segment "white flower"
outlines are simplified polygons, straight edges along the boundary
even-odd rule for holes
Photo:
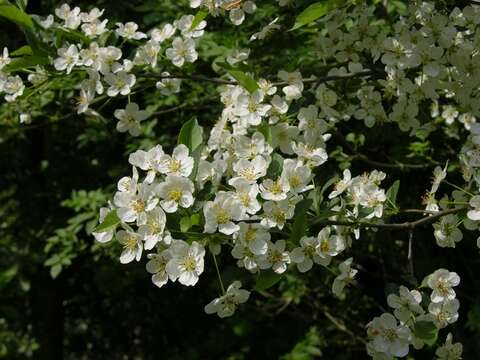
[[[286,123],[282,122],[271,127],[272,142],[272,146],[275,148],[279,147],[281,151],[285,154],[293,154],[294,152],[292,144],[295,141],[299,131],[298,127],[294,126],[290,126]]]
[[[203,208],[205,219],[205,225],[204,232],[209,233],[214,233],[218,227],[219,232],[230,235],[239,230],[241,228],[232,221],[238,221],[242,219],[244,215],[244,213],[241,205],[235,196],[231,193],[220,191],[216,196],[214,201],[208,201]]]
[[[76,66],[79,62],[79,53],[76,45],[71,45],[67,48],[61,48],[56,51],[59,57],[55,59],[54,64],[55,69],[60,71],[65,70],[67,74],[71,74],[70,73],[75,65]]]
[[[449,214],[441,218],[438,223],[433,224],[434,230],[434,234],[437,244],[441,247],[451,247],[455,248],[455,243],[461,241],[463,237],[462,231],[458,228],[458,224],[459,220],[457,216],[453,214]]]
[[[5,46],[3,49],[3,54],[4,55],[0,56],[0,70],[1,70],[7,65],[11,62],[11,59],[10,59],[8,50]]]
[[[394,312],[395,316],[403,323],[406,323],[411,317],[416,315],[423,314],[423,309],[420,304],[422,300],[422,296],[420,292],[416,290],[410,290],[404,286],[400,286],[399,291],[399,295],[393,294],[388,295],[387,302],[389,306],[395,309]]]
[[[150,36],[152,40],[161,44],[162,43],[166,40],[172,37],[176,30],[176,28],[171,24],[167,23],[160,29],[156,28],[151,31]]]
[[[147,212],[151,211],[159,203],[152,189],[151,185],[144,183],[137,185],[132,191],[120,191],[115,194],[114,199],[114,203],[118,208],[117,212],[118,216],[122,222],[128,223],[136,221],[137,225],[144,225],[147,221]]]
[[[300,239],[300,247],[295,248],[290,254],[291,261],[297,264],[297,267],[300,272],[305,272],[309,271],[312,267],[314,262],[321,265],[321,260],[316,252],[319,242],[317,237],[307,237],[305,236]]]
[[[268,247],[268,243],[270,240],[270,234],[265,227],[260,224],[256,223],[248,223],[241,222],[239,225],[239,230],[236,236],[236,240],[235,244],[247,247],[252,254],[257,255],[264,255],[267,251]]]
[[[264,218],[261,220],[261,224],[269,228],[277,227],[281,230],[284,226],[286,221],[287,220],[292,218],[294,214],[294,206],[292,207],[288,198],[277,202],[273,201],[266,201],[263,205],[264,214]]]
[[[120,71],[116,73],[107,73],[105,76],[105,80],[110,86],[107,91],[107,95],[111,97],[117,96],[119,93],[124,96],[129,94],[136,81],[135,75],[127,73],[126,71]]]
[[[119,23],[115,24],[117,25],[117,29],[114,31],[118,34],[117,35],[126,39],[131,39],[138,40],[142,39],[147,38],[147,35],[142,32],[137,31],[138,27],[137,23],[132,22],[128,22],[125,24]]]
[[[8,76],[2,87],[2,81],[1,76],[2,74],[0,72],[0,90],[6,93],[5,98],[6,102],[12,102],[16,100],[16,98],[22,95],[25,89],[25,86],[23,82],[21,77],[17,75],[13,76]]]
[[[195,241],[190,245],[184,241],[180,240],[174,240],[169,250],[172,257],[168,262],[166,266],[166,271],[173,282],[177,280],[182,284],[186,286],[193,286],[198,282],[199,276],[204,271],[204,260],[205,250],[203,246]]]
[[[429,313],[434,316],[435,322],[438,327],[443,328],[457,321],[459,316],[458,312],[460,305],[458,299],[452,299],[450,300],[446,300],[440,303],[435,303],[433,302],[429,304],[428,309]]]
[[[345,169],[343,172],[343,179],[339,181],[335,184],[334,190],[329,194],[329,199],[331,199],[341,194],[348,188],[349,188],[352,183],[352,181],[351,174],[349,169]]]
[[[251,137],[243,135],[237,135],[233,137],[233,146],[236,157],[241,158],[249,159],[253,159],[260,155],[267,157],[271,153],[272,149],[266,141],[264,135],[256,131]]]
[[[302,92],[304,87],[302,76],[299,71],[289,72],[282,70],[278,72],[278,77],[282,80],[289,84],[282,89],[284,93],[287,101],[298,99],[302,96]]]
[[[149,114],[146,110],[139,110],[139,106],[134,102],[127,104],[126,109],[119,109],[115,110],[114,115],[119,121],[116,127],[119,132],[129,132],[132,136],[136,136],[140,135],[141,131],[141,126],[140,122],[148,118]]]
[[[165,155],[161,145],[157,145],[148,151],[138,150],[133,153],[131,153],[128,160],[130,164],[139,168],[144,171],[148,171],[144,181],[147,183],[151,183],[154,181],[156,174],[156,167],[159,163],[162,155]]]
[[[264,95],[262,91],[258,90],[251,94],[242,94],[238,96],[235,108],[235,114],[241,118],[245,121],[250,125],[255,126],[260,124],[262,119],[267,113],[270,109],[271,105],[267,104],[263,104]]]
[[[230,10],[229,15],[229,17],[231,21],[234,25],[238,25],[242,24],[245,18],[245,13],[251,14],[255,12],[256,10],[256,6],[254,2],[252,1],[245,1],[241,6],[241,7]]]
[[[172,43],[172,47],[166,50],[166,57],[172,61],[172,64],[178,67],[182,67],[186,61],[192,63],[196,61],[198,57],[198,54],[195,49],[195,44],[194,40],[189,38],[185,40],[177,36]]]
[[[179,206],[187,208],[193,205],[194,199],[192,194],[194,190],[194,184],[187,178],[175,175],[167,175],[165,182],[158,184],[156,190],[161,199],[160,204],[165,211],[165,212],[170,213],[176,212]]]
[[[275,23],[279,20],[279,17],[277,17],[264,27],[258,32],[254,33],[250,38],[250,41],[259,40],[263,40],[268,36],[275,30],[277,30],[281,28],[281,26]]]
[[[196,178],[199,188],[203,188],[204,184],[209,181],[215,186],[219,184],[225,171],[226,171],[227,165],[225,161],[221,159],[214,160],[212,163],[202,159],[200,159],[198,166]]]
[[[222,296],[213,300],[213,301],[206,305],[204,309],[207,314],[217,313],[220,318],[228,317],[233,315],[238,305],[246,302],[249,298],[250,292],[241,288],[242,285],[240,281],[234,281],[227,289],[226,293]]]
[[[156,207],[149,212],[147,214],[146,224],[139,226],[138,232],[142,239],[145,243],[144,246],[145,250],[151,250],[158,242],[162,240],[166,223],[166,216],[163,210],[158,207]]]
[[[458,117],[459,113],[456,108],[450,105],[446,105],[448,106],[445,106],[443,111],[441,115],[445,120],[445,121],[448,125],[453,124],[454,120]]]
[[[156,167],[157,171],[163,174],[170,175],[176,175],[186,177],[190,175],[193,169],[194,161],[193,157],[189,156],[189,149],[184,144],[180,144],[175,147],[173,151],[172,156],[165,154],[161,156],[159,162]]]
[[[146,42],[143,46],[138,47],[133,60],[135,64],[142,65],[149,64],[152,68],[156,67],[157,63],[158,54],[160,50],[160,45],[156,42],[151,40]]]
[[[134,260],[139,261],[141,257],[143,249],[143,245],[140,236],[136,233],[129,231],[121,230],[117,232],[116,237],[120,244],[123,246],[123,250],[120,256],[120,261],[123,265],[129,263]]]
[[[460,278],[457,273],[449,271],[445,269],[438,269],[432,274],[427,277],[427,286],[433,290],[431,297],[431,301],[435,303],[439,303],[443,302],[447,300],[453,300],[456,296],[455,291],[451,288],[457,286],[460,282]]]
[[[161,94],[167,96],[171,95],[180,91],[181,79],[171,78],[163,78],[162,80],[157,82],[156,85],[157,89],[159,89]],[[161,75],[163,77],[167,77],[171,75],[167,72],[162,72]]]
[[[264,180],[260,186],[260,194],[262,198],[266,200],[279,201],[283,200],[287,198],[287,194],[290,190],[290,186],[288,182],[283,178],[279,177],[277,180],[273,180],[269,179]]]
[[[301,108],[297,117],[299,121],[299,129],[304,132],[304,137],[307,142],[311,143],[315,143],[320,136],[326,131],[327,125],[325,121],[319,118],[318,109],[315,105],[311,105],[306,108]]]
[[[94,21],[82,24],[81,28],[84,33],[89,37],[96,37],[108,31],[108,28],[106,27],[108,20],[106,19],[102,21],[94,20],[96,21]]]
[[[290,256],[288,252],[289,251],[285,251],[286,243],[284,240],[279,240],[275,243],[271,242],[268,243],[268,248],[267,253],[259,257],[259,265],[260,269],[267,269],[272,268],[273,271],[278,274],[282,274],[287,270],[287,266],[290,262]]]
[[[283,163],[283,168],[282,172],[281,177],[289,186],[289,191],[296,193],[300,193],[304,192],[313,188],[313,185],[307,185],[311,180],[312,176],[310,168],[306,166],[300,161],[292,159],[285,159]]]
[[[246,48],[244,49],[236,49],[231,53],[228,55],[226,59],[227,63],[233,66],[237,63],[242,62],[248,59],[250,53],[250,49]]]
[[[21,124],[30,124],[32,122],[32,118],[30,114],[25,113],[21,113],[19,116],[20,125]]]
[[[438,166],[434,168],[434,174],[431,191],[430,192],[434,194],[435,193],[436,193],[440,184],[446,177],[447,174],[448,162],[444,168],[444,169]]]
[[[469,210],[467,213],[467,217],[471,220],[475,221],[479,221],[480,219],[480,195],[475,195],[477,196],[474,196],[470,199],[469,204],[473,209]]]
[[[97,8],[93,8],[87,13],[85,12],[80,14],[83,22],[86,23],[94,22],[98,20],[103,15],[104,11],[104,9],[101,10]]]
[[[318,260],[320,264],[326,266],[330,264],[332,257],[336,256],[344,250],[346,246],[344,239],[340,236],[336,235],[331,235],[331,227],[326,227],[321,230],[317,236],[319,243],[316,249],[316,254],[319,256]]]
[[[463,345],[460,343],[452,343],[452,335],[453,334],[449,333],[446,338],[445,344],[441,346],[437,349],[435,353],[437,357],[437,360],[462,360]]]
[[[180,19],[175,21],[173,24],[181,33],[184,38],[197,38],[203,36],[205,27],[206,27],[207,23],[204,19],[194,28],[196,29],[191,29],[192,24],[194,19],[194,15],[183,15]]]
[[[160,288],[168,282],[169,276],[166,270],[167,263],[171,260],[171,254],[169,250],[163,250],[158,253],[154,254],[148,254],[147,256],[149,260],[146,265],[146,269],[149,273],[153,274],[152,279],[153,284]]]
[[[64,4],[59,8],[55,9],[55,14],[61,19],[65,21],[65,27],[69,28],[70,29],[75,29],[80,25],[81,21],[80,8],[75,6],[72,10],[68,4]]]
[[[343,296],[343,291],[346,286],[351,283],[353,279],[357,274],[358,270],[350,268],[354,258],[350,258],[343,262],[339,266],[340,274],[335,278],[332,287],[332,291],[337,297],[342,298]]]
[[[236,196],[239,202],[243,208],[243,211],[251,215],[256,214],[261,208],[261,206],[257,199],[259,191],[258,185],[256,183],[252,183],[242,178],[237,178],[230,183],[236,189]]]
[[[238,178],[242,178],[252,183],[256,182],[256,180],[266,175],[268,164],[263,156],[256,156],[253,160],[241,159],[234,163],[233,169],[237,176],[232,178],[228,182],[231,186]]]
[[[410,329],[406,326],[398,324],[394,316],[388,313],[384,313],[379,317],[374,318],[367,326],[368,335],[372,338],[372,345],[374,350],[380,353],[384,353],[388,356],[403,357],[407,355],[409,351],[409,344],[411,337]]]

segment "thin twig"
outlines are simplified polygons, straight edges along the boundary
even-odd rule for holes
[[[144,76],[159,79],[181,79],[208,82],[225,85],[239,85],[239,82],[232,80],[228,80],[220,78],[211,78],[203,76],[198,75],[176,74],[165,75],[159,74],[146,74]],[[369,70],[360,72],[340,75],[331,75],[323,76],[319,77],[313,76],[303,79],[303,83],[322,83],[330,81],[348,79],[373,75],[375,72]],[[278,86],[289,85],[289,83],[285,81],[271,83],[274,86]]]
[[[351,160],[360,160],[376,167],[394,169],[424,169],[432,167],[438,165],[437,163],[427,164],[407,164],[399,162],[393,163],[386,163],[373,160],[369,159],[366,155],[362,154],[351,155]]]
[[[323,220],[313,223],[313,225],[317,225],[326,226],[332,225],[349,226],[360,228],[400,229],[415,229],[416,227],[429,224],[442,217],[451,214],[455,214],[466,209],[462,207],[458,208],[444,210],[436,213],[432,215],[427,216],[415,221],[409,222],[384,224],[386,223],[377,223],[363,222],[361,221],[357,222],[347,221],[327,220]]]

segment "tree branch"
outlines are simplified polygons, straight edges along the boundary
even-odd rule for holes
[[[157,74],[146,74],[144,76],[159,79],[179,79],[199,81],[208,82],[214,83],[222,85],[239,85],[238,81],[232,80],[228,80],[220,78],[211,78],[203,76],[198,75],[176,74],[165,75]],[[317,77],[313,75],[307,78],[303,79],[303,83],[322,83],[330,81],[339,80],[349,79],[357,77],[364,77],[373,75],[374,71],[369,70],[361,72],[341,75],[329,75],[325,76]],[[272,85],[277,86],[289,85],[289,83],[284,81],[279,82],[273,82]]]
[[[331,225],[350,226],[360,228],[369,228],[392,229],[414,229],[420,226],[429,224],[446,215],[458,213],[466,209],[464,206],[460,208],[456,208],[444,210],[436,213],[432,215],[427,216],[415,221],[410,222],[398,223],[384,224],[386,223],[357,222],[347,221],[327,220],[323,220],[313,223],[313,225],[320,225],[327,226]]]

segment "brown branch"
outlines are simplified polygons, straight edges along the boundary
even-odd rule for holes
[[[442,217],[451,214],[455,214],[466,209],[462,207],[460,208],[456,208],[444,210],[436,213],[432,215],[427,216],[415,221],[409,222],[384,224],[386,223],[357,222],[347,221],[327,220],[323,220],[313,223],[313,225],[317,225],[326,226],[332,225],[349,226],[360,228],[368,228],[391,229],[414,229],[420,226],[429,224]]]
[[[393,163],[385,163],[369,159],[366,155],[362,154],[351,155],[351,160],[360,160],[376,167],[394,169],[424,169],[432,167],[438,165],[437,163],[429,164],[407,164],[399,162]]]
[[[223,85],[239,85],[239,82],[232,80],[228,80],[220,78],[211,78],[197,75],[177,74],[164,75],[158,74],[146,74],[144,76],[159,79],[178,79],[200,81],[209,82],[218,84]],[[322,83],[330,81],[338,80],[351,79],[351,78],[368,76],[374,75],[374,72],[369,70],[360,72],[341,75],[331,75],[323,76],[319,77],[313,76],[303,79],[303,83]],[[289,83],[284,81],[279,82],[273,82],[272,85],[277,86],[289,85]]]

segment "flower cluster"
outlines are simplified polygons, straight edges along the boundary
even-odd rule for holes
[[[398,357],[403,357],[408,354],[410,345],[417,349],[422,348],[425,343],[434,339],[431,334],[457,321],[458,317],[459,303],[453,288],[459,284],[460,278],[456,273],[443,269],[439,269],[425,278],[423,285],[431,290],[429,303],[425,304],[421,292],[417,290],[410,290],[404,286],[400,286],[398,292],[388,295],[387,301],[389,306],[394,309],[393,314],[385,313],[371,321],[367,326],[370,341],[367,345],[367,351],[375,359],[392,359]],[[461,351],[457,346],[451,349],[451,335],[448,336],[446,345],[436,351],[440,359],[452,352],[458,354],[452,359],[460,359]]]

